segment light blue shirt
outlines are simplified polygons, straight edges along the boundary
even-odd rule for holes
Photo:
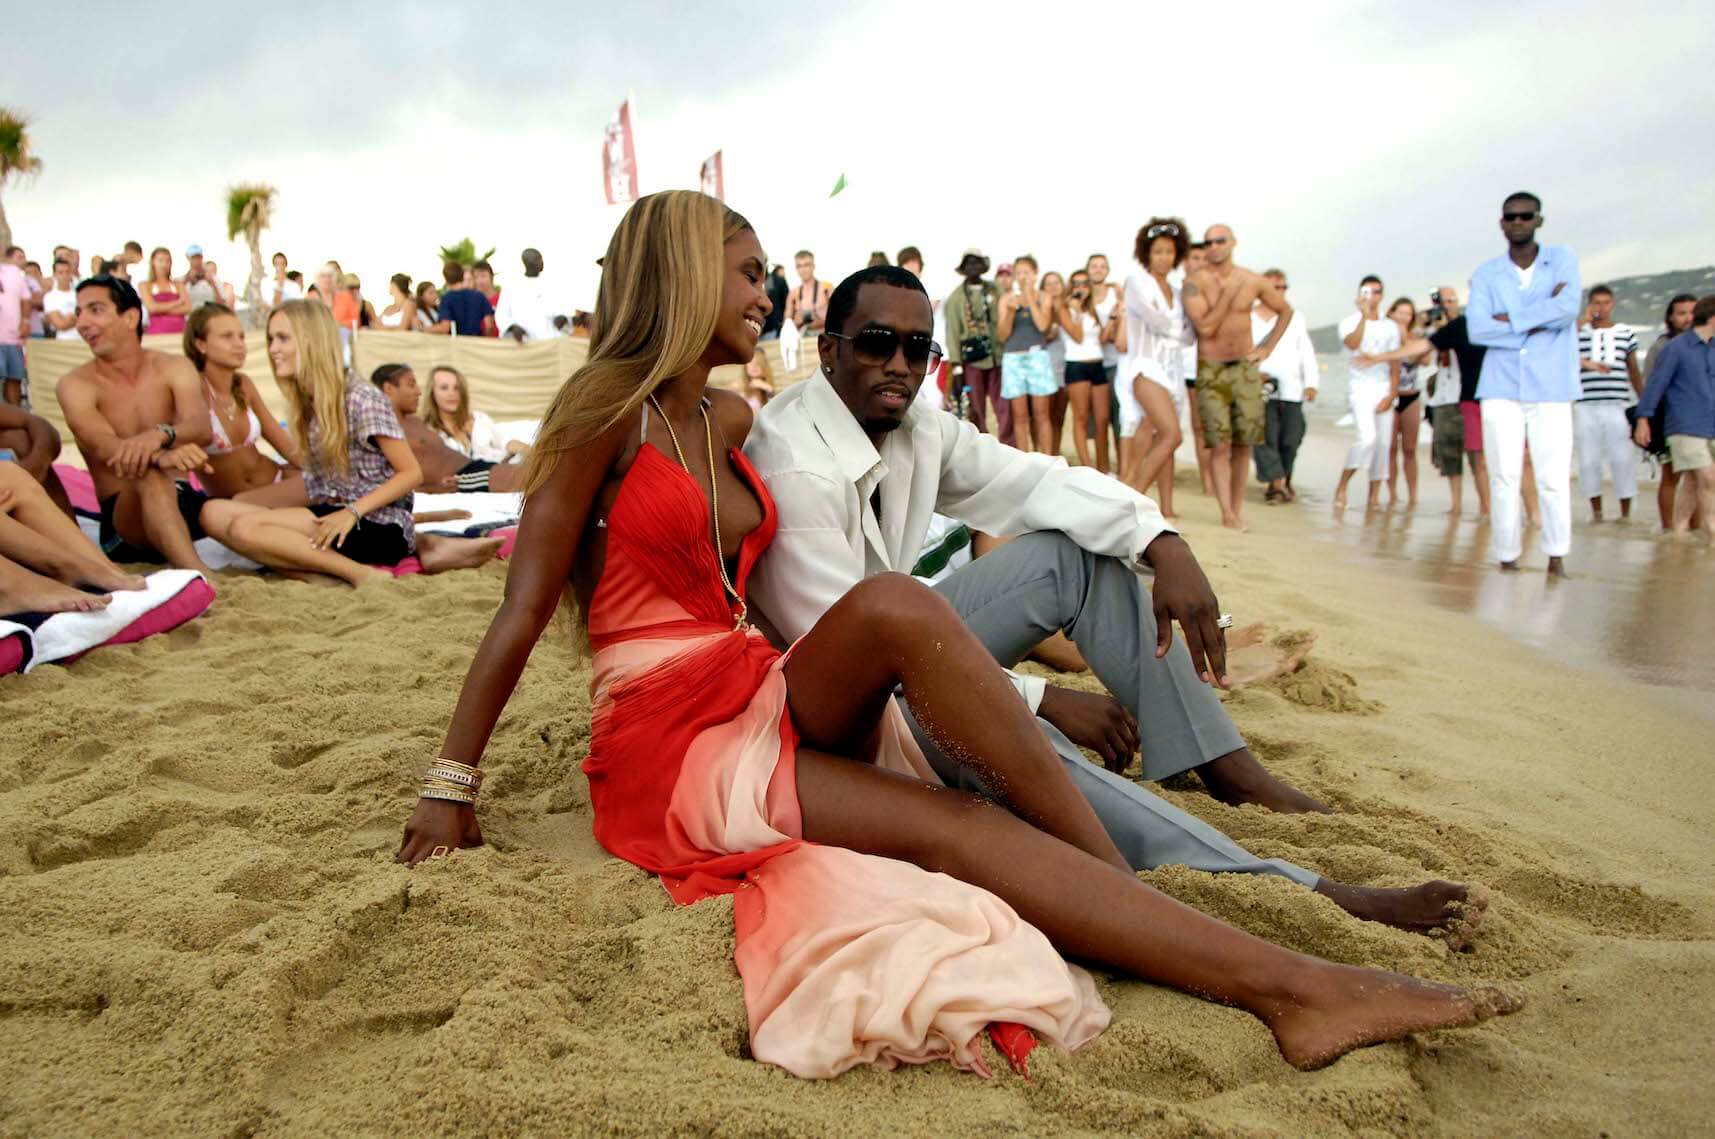
[[[1466,310],[1471,343],[1488,347],[1476,393],[1477,399],[1502,399],[1529,402],[1573,402],[1581,397],[1576,323],[1583,299],[1577,260],[1569,248],[1540,244],[1528,287],[1521,287],[1519,271],[1506,253],[1485,262],[1473,273]],[[1495,320],[1496,314],[1506,314],[1508,321]],[[1556,284],[1565,286],[1553,296]]]

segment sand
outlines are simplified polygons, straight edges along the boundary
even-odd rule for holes
[[[1471,952],[1358,921],[1287,881],[1164,869],[1145,876],[1170,893],[1297,949],[1446,980],[1497,982],[1529,997],[1527,1009],[1504,1021],[1360,1051],[1315,1074],[1291,1070],[1252,1017],[1143,983],[1102,978],[1114,1026],[1078,1055],[1038,1050],[1031,1083],[1005,1073],[988,1082],[943,1066],[807,1083],[749,1060],[727,901],[676,910],[653,880],[603,854],[593,842],[581,758],[587,736],[586,667],[561,634],[541,644],[489,750],[482,822],[491,845],[409,873],[391,862],[422,765],[436,748],[465,668],[501,594],[502,566],[357,592],[228,575],[208,616],[168,636],[0,682],[0,1062],[0,1134],[40,1136],[648,1133],[1682,1135],[1706,1129],[1715,1113],[1715,875],[1709,859],[1715,780],[1708,722],[1661,714],[1657,694],[1614,676],[1569,670],[1464,615],[1433,608],[1347,550],[1309,541],[1298,509],[1256,510],[1250,535],[1221,533],[1203,498],[1182,486],[1187,529],[1227,607],[1289,647],[1318,638],[1302,669],[1230,696],[1228,707],[1264,762],[1339,809],[1333,817],[1283,816],[1217,805],[1185,780],[1165,793],[1252,847],[1352,882],[1402,885],[1434,876],[1481,882],[1494,895],[1484,936]]]

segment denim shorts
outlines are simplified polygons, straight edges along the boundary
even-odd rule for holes
[[[1003,398],[1010,399],[1026,396],[1048,397],[1054,395],[1062,386],[1055,376],[1047,352],[1041,347],[1022,352],[1003,353],[1001,392]]]

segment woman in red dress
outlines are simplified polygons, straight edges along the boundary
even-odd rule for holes
[[[1062,961],[1061,953],[1246,1009],[1265,1021],[1288,1062],[1313,1068],[1358,1047],[1427,1029],[1461,1026],[1517,1007],[1504,993],[1438,985],[1294,953],[1221,923],[1146,886],[1130,871],[1020,701],[996,697],[1010,687],[998,666],[940,596],[899,574],[866,579],[782,657],[746,620],[745,580],[776,527],[772,502],[740,451],[752,418],[743,398],[706,387],[710,370],[750,359],[768,314],[764,252],[747,221],[714,199],[684,190],[643,197],[619,224],[607,252],[588,361],[560,390],[544,421],[527,473],[527,500],[504,600],[468,672],[441,755],[474,768],[537,640],[569,589],[584,617],[593,653],[593,723],[587,763],[597,838],[609,851],[654,874],[680,903],[731,892],[753,1055],[805,1077],[831,1076],[863,1062],[884,1066],[941,1059],[982,1071],[977,1039],[986,1027],[1015,1061],[1028,1032],[1073,1049],[1099,1033],[1109,1018],[1087,975]],[[421,797],[407,823],[398,858],[408,864],[482,841],[472,804]],[[917,752],[891,697],[898,687],[947,754],[964,756],[1004,798],[1004,808],[939,785]]]

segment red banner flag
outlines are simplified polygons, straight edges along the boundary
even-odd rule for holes
[[[722,151],[718,150],[702,163],[700,174],[700,187],[703,193],[724,201],[724,184]]]
[[[604,188],[608,205],[634,202],[639,196],[629,97],[620,107],[605,129],[602,155]]]

